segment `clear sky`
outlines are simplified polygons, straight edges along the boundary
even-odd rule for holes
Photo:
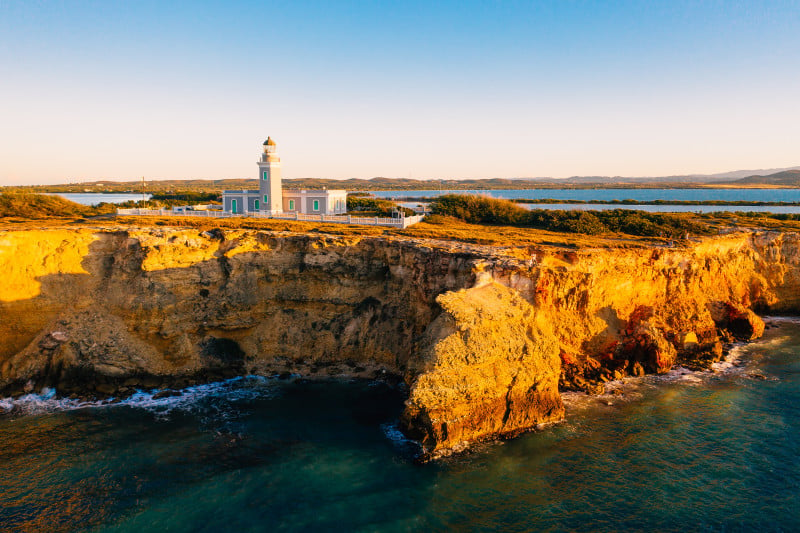
[[[58,183],[95,179],[224,178],[255,177],[259,147],[268,134],[277,141],[286,177],[362,177],[465,178],[594,175],[652,176],[800,165],[800,1],[743,2],[739,1],[457,1],[383,2],[379,1],[181,2],[75,2],[0,0],[0,184]]]

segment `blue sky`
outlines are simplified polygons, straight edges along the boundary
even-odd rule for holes
[[[260,144],[268,134],[277,139],[286,177],[367,177],[460,178],[595,175],[667,175],[800,165],[800,2],[599,2],[579,1],[537,2],[491,1],[431,2],[0,2],[0,184],[49,183],[94,179],[227,178],[254,176]]]

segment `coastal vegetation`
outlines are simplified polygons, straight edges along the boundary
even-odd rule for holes
[[[173,193],[163,192],[153,192],[149,200],[130,200],[114,204],[118,207],[123,208],[160,208],[178,206],[206,204],[221,204],[222,198],[221,193],[209,192],[182,191]]]
[[[5,218],[35,219],[62,218],[71,218],[93,216],[109,213],[113,213],[116,208],[113,204],[101,204],[97,206],[85,206],[54,195],[40,194],[2,192],[0,196],[0,217]]]
[[[348,195],[347,200],[347,211],[364,215],[383,217],[390,217],[397,212],[401,212],[408,216],[414,215],[413,210],[400,207],[393,201],[361,195]]]
[[[606,233],[621,233],[638,236],[657,237],[681,237],[687,235],[703,235],[711,233],[709,226],[678,215],[618,209],[603,211],[527,210],[510,201],[475,195],[446,195],[438,198],[430,205],[433,214],[449,216],[471,223],[506,225],[538,228],[553,231],[594,235]]]
[[[178,202],[182,204],[217,203],[221,203],[222,199],[221,194],[214,192],[201,192],[186,190],[188,191],[170,192],[154,192],[151,196],[151,200],[166,202]]]
[[[765,229],[789,231],[800,231],[800,214],[781,214],[757,212],[673,213],[648,213],[630,210],[591,211],[541,210],[529,211],[511,202],[489,198],[458,195],[453,199],[440,202],[437,214],[430,215],[422,222],[405,229],[312,222],[250,218],[212,218],[200,216],[135,216],[115,217],[116,204],[86,206],[69,201],[58,196],[0,192],[0,225],[20,227],[47,227],[77,224],[92,224],[98,218],[114,218],[114,225],[146,227],[184,227],[204,230],[223,229],[241,229],[319,233],[346,236],[393,235],[505,247],[522,247],[542,244],[573,248],[590,247],[638,247],[660,242],[665,244],[681,242],[683,237],[715,234],[743,229]],[[348,200],[351,208],[373,209],[384,200],[352,195]],[[357,211],[364,214],[371,211]]]

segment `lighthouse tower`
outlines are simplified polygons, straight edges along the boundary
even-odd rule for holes
[[[269,215],[280,214],[283,212],[282,183],[280,159],[277,154],[276,149],[276,143],[269,137],[263,144],[263,151],[261,159],[258,163],[259,171],[259,189],[262,202],[260,202],[260,211],[265,212]]]

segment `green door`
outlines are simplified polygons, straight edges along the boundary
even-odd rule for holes
[[[237,213],[237,201],[236,199],[232,199],[232,205],[231,203],[232,208],[232,210],[231,208],[232,213]]]

